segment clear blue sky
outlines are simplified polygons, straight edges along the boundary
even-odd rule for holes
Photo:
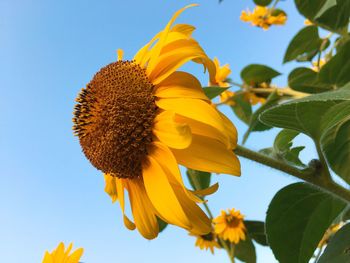
[[[60,241],[73,242],[75,246],[84,247],[85,251],[82,261],[87,263],[116,262],[227,262],[226,253],[217,251],[215,257],[194,247],[194,239],[181,229],[170,227],[154,241],[146,241],[136,231],[132,232],[124,229],[118,204],[113,205],[103,190],[104,184],[102,175],[92,167],[82,154],[78,141],[71,131],[74,100],[78,92],[101,66],[116,61],[116,48],[124,48],[126,58],[132,58],[136,51],[165,26],[174,11],[192,2],[183,0],[173,1],[134,1],[104,0],[100,1],[66,0],[1,0],[0,5],[0,77],[1,81],[0,124],[0,163],[1,167],[0,192],[0,248],[1,262],[12,263],[34,263],[41,262],[45,249],[52,250]],[[200,0],[200,6],[186,11],[178,21],[195,25],[197,29],[194,35],[211,57],[218,56],[221,62],[230,63],[233,72],[232,78],[239,82],[239,71],[248,63],[265,63],[285,73],[275,81],[284,85],[288,73],[293,65],[282,66],[282,56],[290,39],[303,25],[303,18],[299,16],[291,0],[281,2],[280,7],[286,9],[290,17],[285,27],[274,27],[267,31],[252,27],[239,20],[241,10],[254,5],[251,0],[224,0],[221,5],[215,0]],[[270,200],[278,189],[294,181],[291,177],[242,159],[242,177],[238,178],[226,175],[214,176],[212,180],[220,183],[220,190],[208,200],[214,214],[218,214],[220,210],[233,207],[240,209],[247,219],[263,220]],[[246,145],[257,150],[271,145],[275,132],[254,134]],[[275,262],[273,255],[268,249],[258,247],[258,262]],[[206,84],[207,78],[197,64],[186,67],[191,70]],[[246,127],[234,117],[228,109],[223,109],[232,119],[242,135]],[[307,161],[316,154],[311,146],[301,154]],[[305,138],[298,138],[299,143],[305,143]]]

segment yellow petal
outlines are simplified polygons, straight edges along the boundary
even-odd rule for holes
[[[219,185],[220,184],[216,183],[214,184],[209,187],[204,189],[198,190],[193,191],[193,193],[197,195],[202,196],[210,195],[214,193],[218,190],[219,186]]]
[[[115,183],[118,195],[118,198],[119,202],[123,215],[123,220],[124,224],[129,230],[133,230],[135,229],[135,225],[134,224],[125,214],[125,204],[124,191],[124,187],[123,180],[125,179],[115,178]]]
[[[148,164],[144,166],[143,171],[143,178],[146,191],[154,207],[162,217],[166,218],[166,222],[177,225],[184,228],[189,229],[191,225],[178,200],[168,180],[167,176],[161,167],[156,160],[149,156],[148,159]]]
[[[190,128],[188,125],[176,122],[175,119],[175,113],[170,111],[163,111],[155,117],[153,131],[157,138],[162,142],[170,147],[177,149],[182,149],[186,148],[190,145],[192,140],[192,136]]]
[[[161,32],[157,34],[151,39],[151,41],[141,48],[136,54],[133,59],[134,60],[142,67],[145,67],[150,57],[150,52],[151,54],[150,48],[153,43],[158,39],[161,33]]]
[[[159,230],[158,223],[156,217],[154,213],[154,209],[147,195],[143,184],[141,179],[135,179],[129,180],[127,182],[130,199],[131,207],[136,227],[143,237],[147,239],[152,239],[157,237]]]
[[[51,255],[48,251],[46,251],[44,257],[43,261],[41,262],[44,263],[54,263],[54,262]]]
[[[58,259],[62,259],[64,255],[64,253],[65,247],[63,242],[60,242],[60,243],[55,251],[52,253],[55,259],[57,258]]]
[[[116,179],[116,178],[108,174],[104,174],[105,183],[105,187],[104,191],[111,197],[113,203],[117,200],[118,196],[117,192]]]
[[[181,39],[168,44],[164,49],[164,53],[160,56],[152,70],[148,68],[147,74],[150,80],[154,84],[158,84],[167,77],[174,72],[180,67],[187,62],[191,60],[196,59],[204,62],[208,58],[203,50],[199,45],[198,42],[193,39]]]
[[[123,57],[124,51],[122,49],[118,49],[117,52],[117,60],[119,61],[123,59]]]
[[[200,209],[196,203],[200,199],[188,190],[184,186],[176,161],[169,149],[164,145],[158,142],[153,142],[154,146],[155,146],[153,151],[151,154],[151,158],[156,160],[165,173],[167,177],[166,179],[170,181],[171,188],[168,188],[170,192],[174,192],[176,197],[180,204],[186,216],[192,224],[191,228],[186,228],[194,233],[201,234],[207,234],[210,230],[210,221],[203,211]],[[170,200],[164,194],[158,193],[163,200]],[[168,206],[170,209],[173,207],[169,202]],[[212,188],[215,189],[215,186]],[[155,171],[153,175],[154,177]]]
[[[174,99],[171,98],[167,99],[160,99],[156,101],[156,105],[162,109],[172,111],[180,115],[187,117],[214,127],[224,134],[226,135],[225,130],[224,124],[220,115],[217,110],[208,103],[202,100],[197,99],[177,98]]]
[[[179,201],[180,201],[185,212],[192,225],[192,227],[188,230],[191,232],[195,234],[200,235],[208,234],[211,230],[211,221],[195,202],[188,198],[188,197],[184,192],[184,190],[180,187],[176,187],[175,190],[176,195]]]
[[[123,216],[123,220],[124,224],[125,225],[127,229],[132,230],[134,230],[136,227],[134,223],[124,214]]]
[[[231,150],[228,150],[226,146],[222,143],[218,141],[203,136],[197,135],[193,135],[191,145],[187,148],[182,150],[172,149],[172,151],[179,164],[183,165],[189,168],[197,170],[210,172],[230,174],[240,176],[240,163],[238,159]]]
[[[65,256],[68,257],[71,250],[73,246],[73,243],[70,243],[68,247],[65,252]]]
[[[195,134],[204,136],[220,141],[225,144],[227,148],[231,148],[231,144],[228,137],[227,136],[228,133],[219,131],[219,130],[210,125],[197,121],[193,119],[181,116],[180,115],[176,115],[176,121],[181,122],[189,125],[191,130],[192,134]]]
[[[183,182],[181,174],[178,165],[174,156],[169,148],[165,145],[160,142],[154,141],[153,144],[154,148],[152,152],[150,154],[153,158],[157,160],[158,163],[165,172],[169,181],[172,186],[176,185],[180,185],[188,196],[191,199],[196,202],[203,202],[203,201],[186,188]]]
[[[191,37],[192,34],[195,29],[195,27],[191,25],[185,24],[177,24],[172,27],[171,31],[176,32],[177,32],[181,33],[187,37]]]
[[[186,9],[197,5],[195,4],[190,4],[192,5],[188,5],[181,9],[176,12],[175,13],[168,23],[164,29],[160,34],[158,42],[155,44],[152,50],[152,55],[149,61],[147,68],[147,72],[148,74],[153,71],[154,66],[157,64],[157,61],[160,53],[167,39],[168,35],[169,32],[172,25],[180,14]]]
[[[121,209],[124,214],[125,206],[124,192],[123,179],[118,178],[114,179],[116,180],[116,186],[118,194],[118,197]]]
[[[195,28],[193,26],[184,24],[178,24],[171,28],[171,29],[168,35],[164,44],[165,45],[171,42],[179,39],[188,38],[190,37]],[[159,39],[163,32],[164,31],[161,31],[152,38],[150,42],[140,49],[134,57],[134,59],[141,67],[145,67],[151,57],[152,53],[152,45]]]
[[[66,263],[78,263],[82,255],[84,250],[82,249],[84,248],[80,248],[76,250],[69,256],[68,262],[67,260]]]
[[[226,131],[227,136],[228,135],[230,143],[230,149],[235,149],[237,145],[237,130],[235,126],[233,124],[223,113],[219,112],[223,120]]]
[[[209,101],[208,97],[204,93],[200,83],[194,76],[186,72],[176,71],[155,87],[155,96],[161,98],[194,98],[201,99]]]

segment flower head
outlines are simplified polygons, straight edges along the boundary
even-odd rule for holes
[[[217,241],[216,234],[211,232],[205,235],[195,235],[191,234],[191,235],[196,237],[197,238],[195,244],[195,246],[199,247],[202,250],[210,250],[213,255],[214,253],[214,248],[220,248],[220,246],[218,242]]]
[[[313,25],[313,22],[308,19],[305,19],[304,21],[304,25],[308,26]]]
[[[225,240],[229,240],[231,242],[236,244],[241,240],[245,240],[245,233],[246,229],[243,220],[244,216],[241,214],[239,210],[232,209],[227,212],[223,211],[221,211],[221,215],[220,215],[213,220],[215,233],[221,238]]]
[[[46,251],[42,263],[78,263],[83,253],[83,248],[80,248],[71,253],[72,248],[73,244],[71,242],[69,246],[68,246],[66,250],[65,249],[65,245],[61,242],[56,249],[51,252]]]
[[[230,85],[227,81],[228,76],[231,74],[231,70],[229,64],[221,65],[220,64],[219,59],[215,57],[213,60],[216,70],[215,78],[215,82],[213,83],[209,83],[212,85],[216,85],[222,87],[229,87]]]
[[[253,92],[251,92],[247,91],[246,93],[245,91],[243,97],[245,101],[249,102],[251,105],[255,105],[259,103],[264,104],[266,100],[266,98],[259,96]]]
[[[319,72],[322,67],[327,63],[325,59],[323,58],[322,58],[318,61],[312,62],[312,70],[316,72]]]
[[[147,239],[155,238],[159,231],[157,217],[168,223],[182,227],[196,234],[201,235],[209,233],[211,229],[211,221],[196,203],[202,201],[184,186],[178,164],[197,170],[236,175],[240,175],[240,164],[232,150],[237,144],[237,132],[232,123],[222,114],[213,107],[203,91],[200,82],[191,74],[176,70],[190,60],[203,65],[207,68],[211,82],[215,81],[216,70],[214,62],[210,60],[197,41],[191,37],[194,26],[183,24],[173,25],[177,17],[190,5],[176,12],[164,29],[155,36],[152,40],[139,50],[132,60],[122,60],[123,52],[118,50],[118,60],[102,68],[79,94],[73,120],[75,133],[78,137],[85,156],[95,167],[104,173],[106,185],[105,190],[114,201],[118,200],[123,213],[125,226],[130,229],[137,229]],[[125,189],[128,193],[133,217],[133,221],[125,215]]]
[[[215,82],[211,82],[210,85],[217,86],[225,88],[227,88],[231,85],[227,82],[228,77],[231,73],[231,70],[229,64],[226,64],[221,66],[219,60],[215,57],[213,60],[216,70],[215,78]],[[227,90],[226,90],[220,94],[220,102],[232,106],[236,103],[232,100],[232,99],[234,95],[234,92]]]
[[[240,19],[245,22],[250,22],[254,26],[260,27],[266,30],[272,25],[282,25],[286,23],[287,17],[285,13],[281,11],[277,12],[276,11],[278,10],[273,10],[266,7],[260,6],[256,6],[252,12],[250,10],[244,11],[242,11]]]

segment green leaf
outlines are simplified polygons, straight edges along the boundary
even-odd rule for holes
[[[277,103],[281,97],[276,93],[278,92],[272,92],[268,97],[265,103],[252,114],[250,120],[248,129],[244,135],[243,138],[243,144],[245,143],[249,136],[252,131],[264,131],[269,129],[273,127],[264,124],[259,120],[259,116],[262,112],[271,107],[277,104]]]
[[[341,32],[346,30],[349,22],[350,10],[350,0],[327,0],[325,5],[319,10],[315,17],[315,21],[322,26],[327,29],[336,32]]]
[[[333,171],[342,177],[346,182],[350,183],[350,170],[348,165],[350,162],[350,101],[346,101],[332,107],[328,110],[324,116],[322,121],[324,133],[322,134],[320,142],[322,149],[326,156],[328,162]]]
[[[189,181],[191,185],[194,190],[201,190],[209,187],[210,186],[211,174],[212,173],[200,171],[189,169],[188,169],[186,173]]]
[[[203,90],[206,95],[209,99],[212,99],[218,96],[223,92],[227,90],[228,88],[221,87],[217,86],[212,86],[208,87],[203,87]]]
[[[271,4],[272,0],[253,0],[256,5],[262,6],[266,6],[270,4]]]
[[[265,223],[261,221],[257,221],[245,220],[244,223],[247,229],[247,231],[249,235],[251,238],[252,239],[261,245],[266,246],[268,246],[267,239],[265,232]]]
[[[289,74],[288,79],[288,83],[289,87],[295,90],[308,93],[318,93],[333,89],[332,88],[331,85],[326,84],[322,83],[318,80],[318,73],[309,68],[300,67],[295,69]]]
[[[304,183],[295,183],[284,188],[277,193],[270,204],[267,212],[266,225],[266,230],[268,237],[268,241],[277,260],[284,263],[308,263],[323,235],[336,217],[342,212],[346,205],[343,201],[336,199],[331,195],[309,185]]]
[[[248,124],[249,124],[252,114],[252,107],[250,103],[245,100],[242,93],[238,94],[237,94],[233,97],[233,101],[236,103],[232,106],[231,107],[236,116],[245,123]]]
[[[285,54],[283,62],[285,63],[289,61],[291,61],[305,54],[312,54],[316,55],[318,50],[319,51],[323,41],[319,36],[317,26],[307,26],[298,32],[291,41],[289,45]],[[308,58],[311,60],[313,57]]]
[[[295,3],[297,8],[300,13],[306,17],[311,20],[313,20],[313,19],[326,2],[328,0],[295,0]]]
[[[158,217],[157,218],[159,228],[159,232],[162,232],[168,225],[169,224],[163,221],[163,220]]]
[[[275,106],[263,112],[260,116],[260,120],[267,125],[295,130],[304,133],[318,142],[323,132],[322,125],[322,120],[325,113],[333,106],[341,102],[350,100],[350,84],[341,89],[317,94]]]
[[[346,44],[350,42],[350,32],[347,33],[347,34],[337,38],[334,45],[335,45],[337,53],[338,52],[345,46],[346,46]]]
[[[307,166],[299,159],[299,155],[301,151],[306,147],[304,146],[298,146],[300,147],[295,147],[290,149],[290,150],[285,153],[284,158],[288,163],[293,164],[297,166],[303,167]]]
[[[246,240],[241,240],[235,247],[235,252],[234,256],[240,260],[241,261],[247,263],[256,263],[256,254],[255,247],[248,235],[246,238]]]
[[[318,144],[324,153],[327,160],[332,170],[350,184],[350,171],[347,166],[350,161],[350,83],[346,86],[339,90],[313,95],[306,98],[276,106],[260,114],[260,120],[269,125],[295,130],[308,135]]]
[[[258,64],[253,64],[246,66],[241,72],[241,77],[244,81],[246,83],[250,85],[265,82],[269,82],[274,78],[282,74],[278,72],[270,67],[264,65]]]
[[[292,148],[293,144],[293,139],[300,133],[293,130],[284,129],[277,135],[275,139],[273,148],[268,148],[260,150],[260,152],[273,158],[284,162],[294,166],[305,167],[306,165],[302,163],[299,157],[300,152],[306,147],[302,146]]]
[[[350,1],[348,0],[295,0],[295,3],[299,12],[310,20],[316,23],[326,29],[332,31],[340,33],[344,32],[347,27],[349,21],[350,11]]]
[[[336,85],[338,88],[350,82],[350,41],[348,41],[331,60],[328,61],[321,69],[319,73],[319,79],[322,83],[326,83],[330,85]]]
[[[330,8],[334,6],[336,6],[337,2],[337,0],[326,0],[325,3],[317,13],[315,16],[315,18],[319,17],[323,14]]]
[[[274,143],[274,149],[279,152],[283,152],[288,150],[291,148],[293,139],[300,133],[292,130],[284,129],[276,136]]]
[[[350,224],[347,224],[341,228],[332,238],[326,248],[324,252],[320,258],[317,262],[318,263],[349,263],[350,261]]]

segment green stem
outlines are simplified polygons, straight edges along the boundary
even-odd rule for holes
[[[213,216],[211,211],[210,210],[208,205],[207,202],[204,202],[203,204],[207,212],[210,219],[213,220]]]
[[[242,88],[243,86],[243,84],[240,84],[236,82],[230,80],[229,82],[228,80],[228,83],[234,86],[236,86]]]
[[[229,247],[225,241],[220,238],[219,237],[219,242],[221,245],[226,251],[230,259],[230,262],[233,263],[235,262],[233,254],[233,252],[230,247]]]
[[[346,189],[335,183],[332,179],[323,156],[319,151],[321,167],[309,167],[305,169],[299,169],[284,162],[277,160],[265,155],[248,149],[242,146],[238,145],[236,149],[235,148],[235,153],[240,156],[260,163],[291,175],[295,177],[310,183],[323,189],[337,196],[345,201],[349,203],[350,201],[350,191]]]
[[[328,168],[327,162],[321,149],[318,143],[315,142],[316,148],[319,158],[319,160],[321,164],[321,168],[322,176],[329,181],[332,181],[332,178],[330,172]]]
[[[297,168],[287,164],[279,160],[270,157],[261,153],[253,151],[242,146],[238,145],[237,146],[234,152],[238,155],[246,158],[260,163],[292,175],[300,179],[305,180],[307,176],[311,176],[314,172],[312,169],[309,169],[301,170]]]
[[[272,12],[275,8],[279,1],[280,0],[275,0],[271,7],[270,8],[270,13],[272,13]]]

